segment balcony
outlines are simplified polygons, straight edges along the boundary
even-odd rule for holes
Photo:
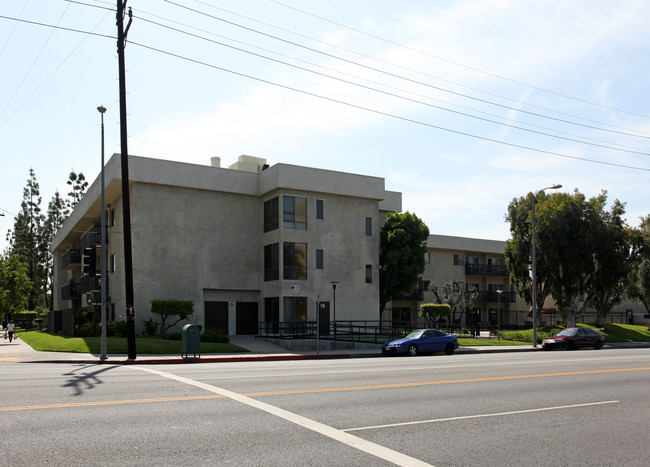
[[[394,296],[392,298],[393,301],[423,301],[424,290],[420,288],[415,288],[410,294],[406,294]]]
[[[93,225],[81,238],[81,248],[83,249],[88,247],[92,247],[101,244],[101,226],[97,225]],[[106,242],[108,245],[108,226],[106,226]]]
[[[495,291],[479,291],[477,302],[482,302],[505,303],[514,303],[516,300],[516,292],[511,292],[505,291],[498,293]]]
[[[69,249],[63,254],[61,262],[61,269],[66,270],[73,269],[81,264],[81,253],[79,249]]]
[[[506,265],[480,264],[475,264],[465,263],[465,275],[471,275],[494,276],[507,277],[509,274]]]
[[[99,291],[101,287],[101,276],[84,275],[80,279],[80,292],[83,293]]]
[[[69,283],[61,288],[61,300],[70,300],[77,299],[81,297],[81,289],[80,284],[76,283]]]

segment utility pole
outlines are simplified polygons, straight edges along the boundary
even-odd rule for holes
[[[124,27],[125,9],[127,0],[117,0],[117,43],[119,79],[120,123],[121,145],[121,167],[122,189],[124,258],[125,280],[127,348],[128,359],[136,360],[135,326],[132,251],[130,204],[129,179],[128,160],[126,94],[125,63],[124,51],[128,32],[132,22],[132,12],[129,6],[129,20],[125,30]]]

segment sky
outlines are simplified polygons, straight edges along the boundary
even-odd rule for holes
[[[127,0],[134,13],[125,48],[129,154],[208,165],[212,156],[220,156],[222,167],[228,167],[243,154],[265,158],[270,165],[284,163],[382,177],[387,190],[402,192],[403,208],[422,218],[433,234],[504,240],[511,236],[504,215],[511,200],[560,183],[564,192],[578,190],[591,198],[606,189],[610,199],[626,202],[628,223],[638,225],[639,217],[649,214],[650,153],[650,3],[645,0],[454,0],[331,0],[324,2],[289,0]],[[115,15],[116,1],[16,0],[0,2],[0,213],[0,252],[6,248],[5,234],[14,225],[31,167],[40,185],[43,212],[56,190],[65,198],[69,172],[82,172],[91,182],[100,174],[101,118],[97,106],[104,105],[106,157],[120,152],[119,94]]]

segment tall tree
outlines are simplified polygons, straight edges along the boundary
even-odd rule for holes
[[[510,275],[511,281],[518,293],[528,305],[532,307],[532,213],[533,193],[529,193],[526,197],[515,198],[510,202],[505,218],[510,224],[511,239],[507,240],[504,252],[505,261]],[[547,263],[538,260],[536,270],[537,275],[536,308],[541,310],[546,299],[550,294],[548,278]],[[535,197],[536,205],[543,203],[547,196],[543,191]],[[541,321],[541,312],[537,317],[539,325]]]
[[[429,230],[422,220],[410,212],[400,213],[394,212],[388,214],[380,235],[380,317],[387,303],[396,295],[410,293],[418,283],[425,268],[425,256]]]
[[[12,313],[24,310],[28,303],[28,300],[32,285],[27,273],[27,266],[21,262],[17,255],[7,253],[0,256],[0,317],[7,319]]]
[[[593,226],[594,230],[599,228],[593,256],[594,272],[590,277],[589,288],[589,305],[593,306],[596,311],[596,327],[602,327],[607,315],[615,305],[621,303],[635,277],[644,243],[641,231],[628,226],[623,218],[625,211],[624,205],[616,199],[610,211],[602,213],[601,222]]]
[[[44,217],[41,211],[41,201],[40,190],[34,170],[30,168],[30,175],[23,193],[23,200],[21,204],[21,210],[15,218],[14,229],[9,235],[10,251],[17,256],[21,261],[27,265],[29,278],[32,283],[32,288],[29,295],[28,304],[29,309],[33,310],[36,306],[45,305],[44,285],[46,278],[46,259],[43,255],[42,241]]]
[[[41,247],[42,253],[46,260],[46,268],[47,272],[46,279],[46,285],[49,297],[49,308],[52,309],[53,303],[53,259],[50,251],[50,247],[54,236],[69,214],[69,210],[66,206],[66,202],[61,197],[57,189],[48,206],[47,217],[44,224],[43,239]]]
[[[66,183],[71,186],[71,190],[68,194],[68,198],[66,201],[67,207],[73,210],[82,198],[85,193],[88,183],[83,173],[80,171],[78,175],[75,171],[71,171],[69,175],[69,179]]]

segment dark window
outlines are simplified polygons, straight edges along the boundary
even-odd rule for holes
[[[266,333],[271,334],[271,333],[276,334],[279,332],[279,324],[280,320],[279,313],[279,297],[268,297],[264,299],[264,311],[265,327]]]
[[[307,280],[307,243],[291,243],[285,242],[283,245],[283,279],[288,280]]]
[[[365,270],[365,279],[366,283],[372,283],[372,265],[366,265]]]
[[[316,269],[323,269],[323,250],[321,249],[317,249],[316,252]]]
[[[266,245],[264,248],[264,280],[267,281],[279,280],[279,242],[274,244]]]
[[[290,229],[307,230],[307,198],[288,196],[283,196],[283,227]]]
[[[317,199],[316,202],[316,218],[321,220],[324,219],[324,211],[323,200]]]
[[[366,236],[372,236],[372,218],[370,217],[366,217],[365,222]]]
[[[264,232],[272,231],[279,228],[279,201],[278,197],[265,201],[264,206]]]
[[[454,255],[453,256],[453,264],[456,265],[464,265],[464,255],[460,255],[456,254]]]
[[[283,297],[283,316],[285,322],[296,322],[307,321],[308,312],[307,311],[307,297]],[[295,331],[299,331],[298,327]]]

